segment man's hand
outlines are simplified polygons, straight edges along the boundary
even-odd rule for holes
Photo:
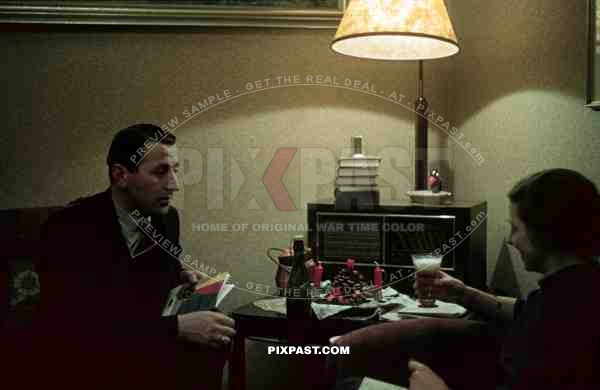
[[[234,320],[222,313],[210,311],[202,311],[189,313],[177,316],[178,322],[179,336],[190,342],[199,344],[215,348],[223,348],[229,346],[236,333],[234,329]]]
[[[426,365],[415,360],[411,359],[408,364],[409,371],[411,374],[409,380],[409,390],[449,390],[445,382]]]
[[[199,271],[191,270],[183,270],[185,271],[181,271],[180,277],[183,284],[195,285],[197,283],[204,278],[203,273],[202,275]]]
[[[193,270],[185,270],[180,272],[180,278],[183,285],[183,288],[179,291],[178,298],[181,299],[189,298],[192,295],[198,284],[204,277],[200,272]]]
[[[431,279],[426,277],[423,279],[417,271],[416,275],[416,279],[413,287],[419,297],[429,295],[429,289],[431,289],[431,294],[437,299],[458,303],[460,304],[460,300],[466,288],[465,284],[460,280],[449,275],[442,271],[438,271],[438,275],[434,280],[432,286]]]

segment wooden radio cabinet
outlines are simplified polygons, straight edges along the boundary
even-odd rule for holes
[[[355,209],[336,209],[335,204],[315,203],[308,204],[308,244],[316,256],[322,261],[325,268],[324,280],[330,278],[346,263],[347,258],[354,258],[357,269],[372,281],[374,262],[377,261],[386,271],[385,283],[405,293],[412,293],[412,288],[414,268],[412,264],[411,254],[434,253],[443,255],[442,270],[461,279],[470,286],[486,290],[486,248],[487,202],[455,202],[448,205],[426,205],[411,203],[384,203],[376,207]]]

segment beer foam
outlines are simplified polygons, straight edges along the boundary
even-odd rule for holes
[[[442,258],[433,256],[413,256],[413,263],[417,271],[421,271],[425,270],[431,272],[437,272],[440,268]]]

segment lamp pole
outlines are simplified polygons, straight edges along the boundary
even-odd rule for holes
[[[423,60],[418,61],[419,68],[418,93],[418,97],[415,103],[416,120],[415,123],[415,190],[426,190],[427,167],[428,157],[427,153],[428,141],[428,121],[426,115],[428,108],[428,103],[423,94]]]

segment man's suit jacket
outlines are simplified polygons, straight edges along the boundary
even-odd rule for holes
[[[165,216],[152,216],[152,229],[147,231],[159,245],[142,256],[131,258],[110,194],[109,190],[95,195],[78,200],[50,218],[43,231],[43,243],[44,253],[38,260],[41,288],[41,309],[37,323],[35,350],[46,368],[71,373],[63,379],[66,387],[94,377],[93,387],[136,385],[150,384],[154,387],[164,381],[169,382],[169,373],[174,369],[177,332],[177,317],[160,317],[169,291],[178,284],[182,268],[177,257],[181,250],[179,242],[179,220],[177,211],[172,207]]]

